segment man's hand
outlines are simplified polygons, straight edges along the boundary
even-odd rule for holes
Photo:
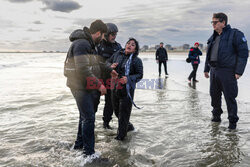
[[[118,63],[113,63],[111,66],[111,68],[115,69],[117,67]]]
[[[204,74],[205,78],[209,78],[209,73],[208,72],[204,72]]]
[[[106,94],[107,92],[107,91],[104,85],[102,84],[98,90],[101,92],[101,96]]]
[[[127,77],[126,76],[122,76],[124,77],[120,78],[119,82],[122,84],[126,84],[127,82]]]
[[[235,73],[235,78],[238,80],[241,76],[242,75],[236,74]]]
[[[114,70],[112,70],[110,74],[111,74],[112,79],[116,79],[118,77],[118,73]]]

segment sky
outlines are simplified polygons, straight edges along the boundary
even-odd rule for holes
[[[70,45],[69,36],[72,31],[76,29],[81,29],[85,26],[89,27],[91,23],[97,19],[101,19],[106,23],[115,23],[118,27],[119,31],[117,37],[117,41],[123,46],[129,37],[135,37],[139,42],[140,46],[147,45],[152,46],[161,42],[175,46],[179,46],[186,43],[192,45],[197,41],[206,45],[207,40],[213,31],[211,23],[213,13],[222,12],[228,15],[229,20],[228,22],[232,27],[241,30],[249,42],[250,37],[250,12],[249,8],[250,4],[250,0],[209,0],[116,0],[0,0],[0,51],[67,51]]]

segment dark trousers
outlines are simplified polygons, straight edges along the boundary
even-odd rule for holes
[[[114,91],[112,91],[112,102],[114,111],[116,116],[117,116],[118,120],[118,124],[117,137],[122,140],[126,137],[128,128],[128,125],[131,124],[129,121],[131,113],[132,108],[132,104],[128,96],[122,97],[118,97]],[[131,92],[131,95],[133,99],[133,92]]]
[[[161,75],[161,65],[163,64],[164,65],[165,75],[168,75],[167,70],[167,66],[166,61],[159,61],[159,75]]]
[[[193,70],[190,74],[188,78],[190,81],[193,77],[193,81],[196,80],[196,75],[198,67],[198,64],[192,64]]]
[[[77,138],[75,142],[75,146],[79,148],[83,148],[83,150],[84,154],[89,155],[95,153],[94,147],[95,145],[95,137],[94,133],[95,121],[95,113],[97,110],[100,98],[100,94],[98,91],[94,91],[90,92],[81,90],[75,90],[71,89],[71,91],[76,101],[79,112],[79,120]]]
[[[222,92],[223,92],[226,102],[228,113],[228,118],[230,122],[236,123],[239,119],[237,115],[237,105],[236,98],[238,94],[238,92],[237,79],[236,81],[234,70],[231,69],[221,68],[212,67],[210,73],[210,88],[211,104],[213,108],[212,112],[214,116],[220,116],[223,112],[221,108],[221,100]]]
[[[107,94],[105,94],[105,104],[103,112],[103,121],[106,122],[110,122],[110,121],[112,118],[113,110],[111,96],[111,89],[107,89]]]

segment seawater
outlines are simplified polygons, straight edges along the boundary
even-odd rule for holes
[[[187,78],[192,69],[191,65],[184,62],[188,53],[169,53],[168,69],[169,77],[158,77],[158,67],[153,53],[142,53],[138,55],[143,59],[145,80],[152,80],[159,86],[146,89],[138,87],[135,94],[135,103],[143,109],[133,108],[131,120],[137,130],[130,132],[124,142],[114,140],[117,128],[117,120],[114,116],[111,125],[115,130],[103,130],[102,125],[102,113],[105,100],[102,96],[96,117],[95,130],[97,156],[109,158],[108,164],[102,164],[86,163],[92,160],[84,159],[81,152],[73,150],[72,146],[76,137],[79,115],[74,99],[66,85],[66,80],[63,74],[63,64],[66,54],[62,53],[0,53],[0,60],[0,166],[18,166],[107,166],[138,167],[199,166],[249,166],[250,162],[250,131],[249,112],[250,106],[249,77],[250,71],[249,62],[244,74],[238,83],[239,87],[239,94],[237,99],[240,119],[236,131],[228,131],[227,111],[224,99],[222,107],[224,111],[221,124],[210,123],[211,111],[209,91],[209,80],[204,78],[203,74],[204,62],[204,55],[201,59],[201,63],[198,69],[197,78],[200,82],[195,85],[188,84]]]

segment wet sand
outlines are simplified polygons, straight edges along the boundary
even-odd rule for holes
[[[111,125],[115,130],[103,130],[102,125],[102,113],[104,102],[103,96],[96,116],[96,151],[102,154],[101,156],[109,158],[109,164],[85,164],[84,166],[113,166],[117,164],[121,167],[144,166],[152,167],[179,166],[248,166],[250,162],[249,107],[250,109],[249,81],[250,67],[247,67],[245,74],[239,81],[239,95],[237,99],[240,119],[236,131],[228,131],[228,122],[225,101],[223,101],[223,109],[222,122],[218,124],[210,122],[211,114],[210,97],[208,93],[209,87],[209,81],[203,77],[203,57],[198,70],[197,78],[200,82],[195,85],[189,85],[187,81],[188,74],[192,71],[191,65],[185,62],[185,55],[170,55],[168,66],[169,78],[158,78],[157,66],[153,55],[140,54],[144,64],[144,79],[154,79],[158,84],[157,89],[136,89],[135,103],[143,109],[139,110],[133,107],[131,121],[137,130],[130,132],[124,142],[114,140],[117,127],[117,120],[114,116]],[[1,77],[0,114],[0,166],[83,166],[84,161],[80,151],[75,151],[71,149],[75,139],[77,130],[78,112],[75,102],[69,90],[65,85],[65,79],[62,72],[65,55],[57,54],[19,54],[15,55],[5,54],[0,56],[1,61],[0,72]]]

